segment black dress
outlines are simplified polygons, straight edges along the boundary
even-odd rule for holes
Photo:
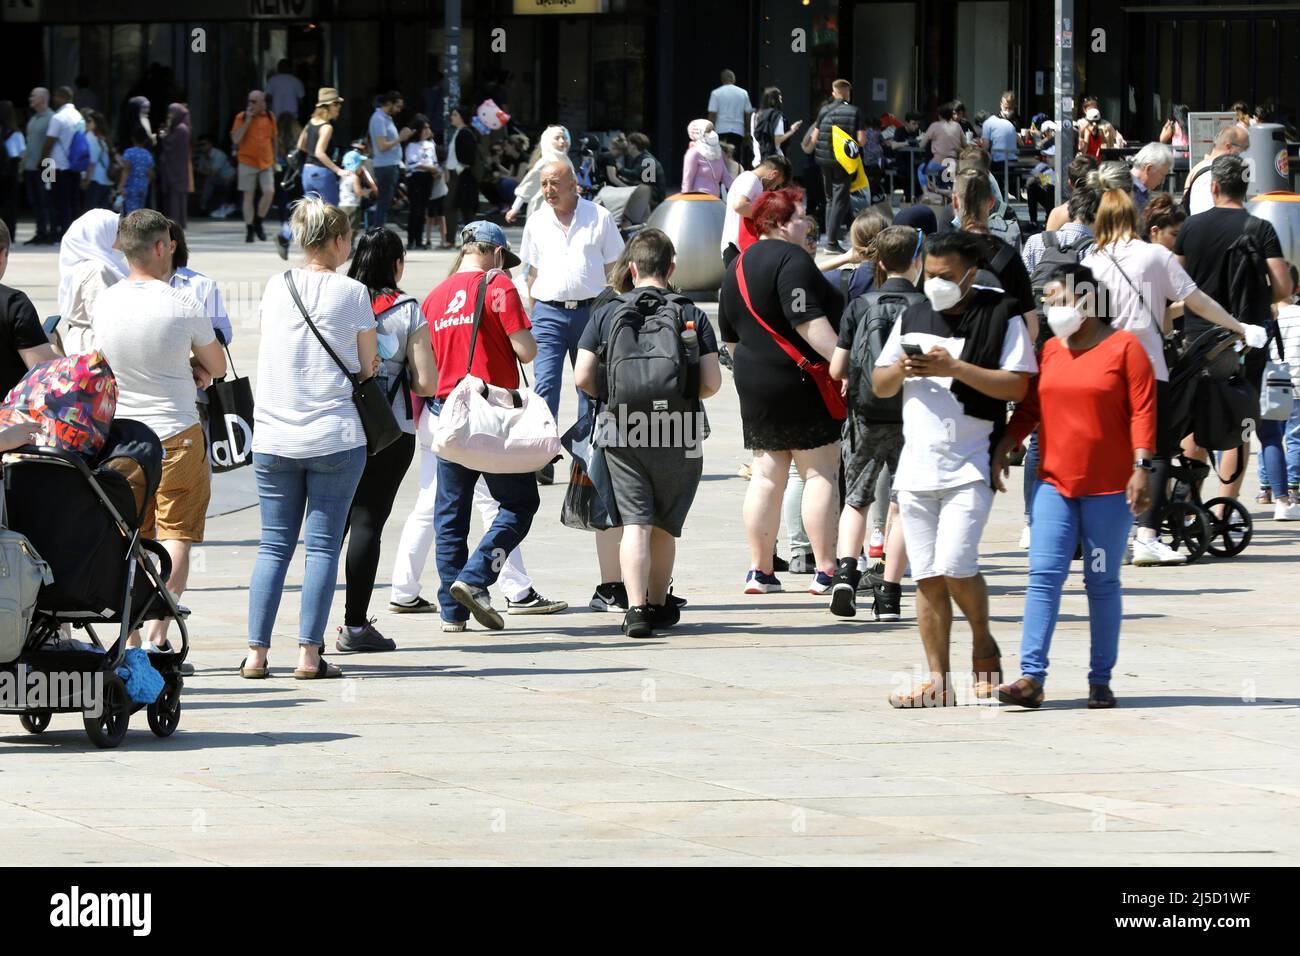
[[[804,248],[778,239],[764,239],[753,244],[727,268],[719,298],[719,326],[723,341],[738,343],[734,353],[735,381],[740,400],[744,443],[747,449],[779,451],[813,449],[839,440],[842,424],[828,414],[815,382],[798,367],[748,311],[739,292],[735,271],[742,262],[751,301],[761,318],[812,362],[826,361],[799,333],[796,326],[823,317],[837,330],[845,302],[839,291],[826,280]]]

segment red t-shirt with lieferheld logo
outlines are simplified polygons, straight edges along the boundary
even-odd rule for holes
[[[428,322],[434,355],[439,374],[437,398],[444,400],[464,376],[469,353],[477,296],[483,274],[480,270],[455,273],[429,293],[421,307]],[[515,285],[503,272],[497,272],[490,279],[471,371],[473,375],[493,385],[506,388],[517,388],[519,384],[518,366],[508,335],[531,327]]]

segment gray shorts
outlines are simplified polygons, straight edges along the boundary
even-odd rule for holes
[[[657,527],[676,537],[680,538],[686,517],[692,505],[702,475],[702,457],[697,449],[688,457],[686,449],[657,447],[637,448],[610,447],[605,449],[606,461],[622,525],[647,525]]]
[[[851,416],[845,423],[841,448],[842,466],[845,479],[845,505],[860,509],[868,507],[874,502],[876,487],[883,468],[889,467],[891,478],[896,474],[903,443],[902,424],[877,424],[858,421]]]

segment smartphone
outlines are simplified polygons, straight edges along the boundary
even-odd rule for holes
[[[906,355],[914,357],[922,355],[923,350],[919,345],[908,343],[904,343],[902,346],[902,350]]]

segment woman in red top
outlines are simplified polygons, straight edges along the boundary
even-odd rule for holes
[[[1022,677],[997,689],[1000,701],[1035,708],[1042,703],[1050,643],[1059,611],[1062,590],[1078,546],[1082,548],[1091,637],[1088,708],[1110,708],[1116,703],[1109,685],[1117,654],[1122,614],[1120,572],[1130,524],[1148,505],[1148,475],[1155,443],[1155,380],[1151,363],[1137,337],[1111,327],[1096,309],[1109,298],[1086,266],[1070,264],[1055,270],[1043,288],[1048,321],[1054,336],[1043,348],[1039,372],[1025,401],[1019,405],[995,453],[995,475],[1007,474],[1007,455],[1037,426],[1041,461],[1032,507],[1034,533],[1030,544],[1030,573],[1020,654]]]

